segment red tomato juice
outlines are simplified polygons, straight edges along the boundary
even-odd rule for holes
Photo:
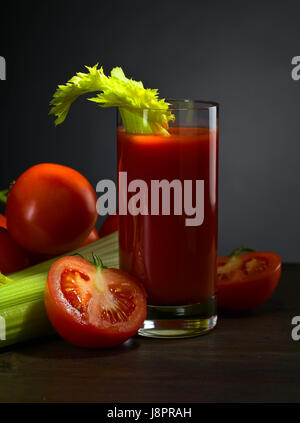
[[[118,128],[118,172],[127,172],[128,184],[134,179],[143,179],[149,187],[149,205],[151,180],[180,180],[183,185],[183,180],[204,180],[204,220],[201,226],[185,226],[186,215],[174,215],[171,207],[171,215],[141,215],[133,216],[129,214],[119,216],[120,268],[136,276],[143,283],[148,295],[148,305],[179,305],[192,304],[206,301],[215,294],[217,247],[217,204],[218,132],[205,128],[170,128],[170,136],[160,135],[143,135],[129,134]]]

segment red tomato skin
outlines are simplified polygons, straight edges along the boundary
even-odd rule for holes
[[[96,228],[93,228],[89,235],[82,245],[82,246],[87,245],[96,241],[100,239],[98,232]]]
[[[217,300],[219,308],[236,311],[243,311],[252,309],[264,303],[272,294],[278,284],[281,275],[282,265],[280,256],[274,253],[266,252],[256,252],[254,253],[246,253],[239,256],[243,262],[251,258],[252,257],[265,258],[270,265],[270,268],[261,273],[257,273],[248,278],[231,281],[217,281]],[[218,257],[218,263],[226,262],[230,259],[227,257]]]
[[[30,254],[32,265],[38,264],[40,263],[54,258],[57,255],[50,254],[52,255],[46,254],[42,254],[30,253]],[[84,246],[91,243],[96,241],[100,239],[96,228],[93,228],[87,239],[85,241],[81,246]]]
[[[12,237],[24,248],[34,253],[55,255],[70,251],[80,246],[88,236],[95,224],[97,218],[96,205],[96,196],[94,190],[85,177],[75,170],[68,167],[56,164],[43,163],[30,168],[21,175],[13,185],[9,192],[6,207],[7,226]]]
[[[142,290],[143,294],[141,298],[142,304],[141,310],[137,323],[130,328],[126,326],[126,322],[119,328],[110,332],[102,328],[82,323],[72,311],[72,306],[66,308],[61,300],[62,294],[58,287],[59,281],[58,277],[60,276],[66,257],[62,257],[49,270],[45,291],[45,305],[49,320],[59,335],[64,339],[72,344],[80,347],[93,348],[110,348],[121,344],[134,335],[142,324],[146,317],[146,295],[142,286],[130,275],[117,269],[105,269],[103,272],[107,271],[112,272],[117,272],[137,284]],[[79,257],[72,257],[72,267],[84,273],[89,273],[86,264],[86,260]]]
[[[0,214],[0,227],[6,228],[7,230],[7,224],[6,217],[2,214]]]
[[[1,273],[5,274],[9,274],[23,269],[31,265],[31,260],[29,255],[23,248],[18,245],[5,228],[0,227],[0,269]]]
[[[119,230],[119,218],[117,214],[115,215],[109,215],[104,221],[99,231],[99,237],[101,238]]]

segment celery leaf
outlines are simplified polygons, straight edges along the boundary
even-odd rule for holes
[[[73,102],[81,95],[92,92],[99,92],[96,96],[88,99],[103,107],[118,107],[121,115],[125,130],[132,133],[158,133],[168,135],[168,122],[174,120],[174,116],[168,108],[169,104],[163,99],[158,100],[158,89],[145,89],[141,81],[135,81],[126,77],[123,71],[119,66],[112,69],[110,76],[105,75],[102,67],[98,68],[98,64],[92,67],[86,66],[88,73],[79,72],[74,76],[64,85],[59,85],[50,103],[52,107],[49,114],[54,114],[56,117],[55,124],[58,125],[64,121]]]

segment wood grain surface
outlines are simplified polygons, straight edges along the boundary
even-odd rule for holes
[[[292,326],[291,321],[295,315],[300,315],[300,265],[284,265],[283,274],[277,290],[268,302],[251,312],[235,314],[220,313],[217,328],[210,333],[201,337],[179,340],[159,340],[136,337],[117,348],[110,350],[89,350],[73,347],[57,337],[42,339],[15,347],[0,351],[0,402],[7,402],[267,402],[300,402],[300,341],[293,341],[291,337]]]

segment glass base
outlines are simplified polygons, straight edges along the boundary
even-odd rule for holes
[[[216,325],[217,321],[216,306],[216,299],[214,295],[210,299],[203,303],[196,303],[191,305],[175,306],[159,306],[147,305],[147,316],[141,328],[139,329],[138,334],[142,336],[154,338],[184,338],[202,335],[213,329]]]

